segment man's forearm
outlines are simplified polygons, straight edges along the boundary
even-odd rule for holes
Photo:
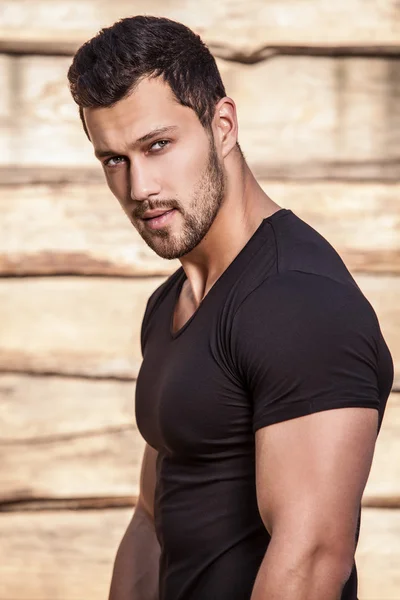
[[[344,586],[350,574],[348,561],[344,561],[343,557],[326,549],[315,547],[308,547],[297,548],[287,540],[285,542],[272,539],[259,570],[253,589],[251,600],[322,600],[340,600]]]
[[[159,600],[158,587],[159,567],[160,547],[156,537],[153,523],[151,519],[142,507],[138,505],[135,510],[133,517],[126,531],[118,549],[114,565],[110,589],[109,600]]]

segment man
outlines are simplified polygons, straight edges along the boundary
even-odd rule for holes
[[[213,57],[198,36],[181,24],[166,19],[140,16],[120,21],[91,39],[77,52],[69,72],[70,89],[79,107],[83,125],[106,175],[106,181],[139,234],[158,255],[167,259],[179,258],[182,266],[149,297],[141,333],[143,360],[136,387],[136,416],[139,429],[147,442],[142,466],[139,501],[116,555],[109,600],[357,600],[357,577],[354,561],[361,499],[370,469],[376,439],[393,379],[393,364],[375,314],[332,246],[290,210],[280,207],[265,194],[253,176],[239,147],[235,102],[227,96]]]

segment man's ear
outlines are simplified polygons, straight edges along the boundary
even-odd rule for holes
[[[236,108],[235,102],[229,97],[225,97],[220,99],[216,106],[213,125],[214,129],[214,138],[218,147],[217,149],[219,154],[224,158],[235,148],[238,137],[238,126]]]

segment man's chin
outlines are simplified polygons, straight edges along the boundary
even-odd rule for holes
[[[152,248],[157,255],[161,258],[167,260],[173,260],[178,259],[185,255],[187,253],[185,252],[181,252],[162,250],[154,248]]]
[[[178,258],[183,255],[176,246],[172,244],[170,239],[164,239],[159,236],[142,235],[143,239],[151,250],[161,258],[171,260]]]

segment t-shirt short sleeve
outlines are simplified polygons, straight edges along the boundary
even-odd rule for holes
[[[253,430],[282,421],[329,409],[348,407],[366,407],[379,409],[378,364],[379,324],[373,308],[355,284],[338,282],[328,277],[295,271],[291,271],[265,280],[245,298],[237,309],[232,322],[231,359],[240,380],[247,388],[253,407]]]

